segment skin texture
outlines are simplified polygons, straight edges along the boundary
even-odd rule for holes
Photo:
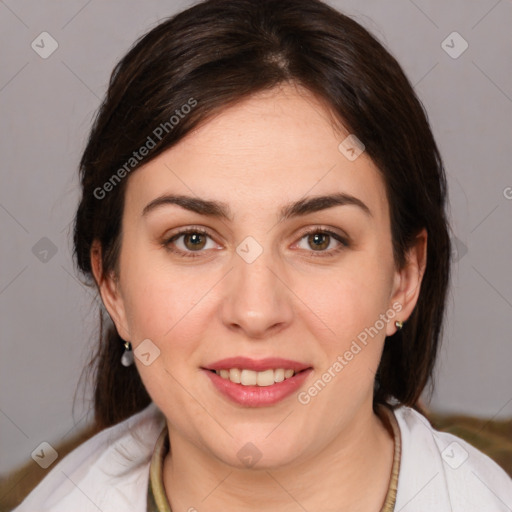
[[[159,348],[161,354],[147,367],[136,358],[137,368],[149,393],[168,421],[171,450],[164,463],[164,484],[173,510],[276,510],[380,510],[387,490],[392,463],[393,439],[372,410],[373,384],[386,336],[395,333],[394,320],[406,321],[416,304],[425,264],[426,232],[422,232],[408,254],[406,268],[396,269],[393,261],[389,211],[382,176],[365,152],[351,162],[337,148],[348,133],[336,131],[326,107],[307,91],[287,85],[257,95],[221,112],[174,146],[133,173],[127,184],[119,275],[102,275],[98,245],[91,252],[95,276],[104,302],[122,338],[131,341],[134,349],[146,338]],[[296,393],[273,406],[253,408],[235,404],[219,394],[200,368],[225,357],[244,356],[255,359],[281,357],[306,363],[314,369],[300,390],[306,390],[346,351],[357,336],[394,306],[401,310],[306,406],[298,402]],[[291,201],[342,191],[356,197],[369,208],[371,216],[355,205],[338,206],[279,222],[280,208]],[[161,206],[142,216],[145,205],[166,192],[225,202],[233,215],[231,220],[209,217],[172,205]],[[180,229],[197,226],[209,230],[194,258],[172,253],[169,247],[191,254],[195,247],[185,235],[164,247],[164,243]],[[237,246],[251,235],[264,250],[250,265],[236,252]],[[316,242],[303,233],[307,227],[331,230],[350,240],[347,247],[329,236]],[[250,441],[262,456],[252,468],[247,468],[236,453]]]

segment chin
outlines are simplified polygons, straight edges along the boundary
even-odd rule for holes
[[[253,428],[250,434],[242,435],[238,435],[229,441],[220,452],[218,442],[213,446],[211,446],[214,455],[228,465],[238,469],[273,470],[287,466],[296,462],[298,456],[302,450],[305,443],[298,438],[295,443],[292,436],[281,433],[281,435],[276,435],[274,439],[271,438],[273,434],[269,434],[268,424],[266,425],[261,434],[256,435]],[[282,442],[284,438],[288,441],[286,443]]]

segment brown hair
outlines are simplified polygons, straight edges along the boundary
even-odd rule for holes
[[[325,101],[337,120],[364,143],[367,153],[382,172],[389,204],[394,256],[397,267],[403,266],[405,252],[421,229],[426,228],[428,235],[427,264],[417,305],[403,329],[387,339],[376,378],[374,404],[388,402],[393,397],[401,403],[414,407],[432,375],[442,328],[450,268],[450,242],[445,211],[446,181],[442,162],[424,110],[398,63],[368,31],[351,19],[318,0],[208,0],[197,4],[161,23],[138,40],[113,70],[106,96],[98,111],[80,165],[82,196],[76,215],[74,229],[75,257],[80,270],[91,278],[90,252],[94,240],[101,242],[103,273],[116,272],[121,242],[121,223],[127,174],[175,144],[193,129],[216,113],[257,92],[270,89],[284,82],[300,85]],[[103,328],[104,313],[99,312],[102,319],[99,348],[93,359],[96,368],[95,417],[100,428],[114,424],[141,410],[151,401],[134,366],[126,368],[120,364],[123,342],[111,321]],[[147,143],[150,136],[155,144],[148,156],[139,163],[131,161],[134,152]],[[176,122],[170,120],[183,105],[190,104],[196,104]],[[160,138],[155,136],[155,128],[165,126]],[[116,173],[125,179],[111,180]]]

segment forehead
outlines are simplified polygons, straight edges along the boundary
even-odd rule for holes
[[[135,171],[129,179],[126,206],[141,211],[149,201],[165,193],[180,193],[228,203],[234,214],[258,206],[258,211],[275,211],[283,204],[307,196],[341,192],[354,195],[370,206],[377,215],[387,215],[387,204],[383,179],[380,172],[364,152],[351,162],[339,148],[340,143],[350,134],[344,129],[335,128],[332,115],[327,108],[310,93],[290,86],[282,86],[277,89],[266,91],[227,108],[195,129],[177,144]]]

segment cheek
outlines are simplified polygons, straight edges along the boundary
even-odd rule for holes
[[[144,251],[134,252],[125,259],[123,293],[128,325],[134,349],[145,339],[149,339],[160,349],[160,363],[174,372],[183,373],[185,365],[178,363],[186,360],[194,367],[200,346],[200,340],[205,339],[204,333],[212,328],[212,316],[221,302],[218,296],[220,274],[199,266],[186,268],[168,264]]]
[[[391,290],[392,266],[376,253],[369,252],[365,255],[359,253],[333,276],[321,280],[322,287],[309,286],[308,305],[321,318],[322,322],[316,321],[316,325],[310,325],[309,329],[315,334],[315,343],[322,354],[314,380],[321,379],[317,389],[323,389],[324,383],[328,389],[317,402],[318,407],[342,406],[348,408],[364,400],[373,389],[373,384],[385,341],[387,318],[392,321],[393,312],[389,310],[388,298]],[[318,392],[316,388],[307,391],[312,398]]]
[[[315,278],[304,278],[297,284],[301,289],[298,295],[306,298],[304,302],[324,325],[336,339],[346,341],[355,337],[363,330],[372,326],[387,309],[390,292],[391,276],[385,262],[381,263],[377,259],[360,255],[347,259],[346,264],[323,275],[317,274]]]
[[[175,337],[174,332],[187,325],[186,318],[193,310],[200,298],[205,292],[206,282],[196,279],[187,279],[187,273],[170,267],[164,267],[148,254],[142,251],[135,250],[124,258],[123,296],[128,325],[135,345],[140,341],[147,338],[151,339],[158,345],[170,337]]]
[[[126,304],[130,331],[134,351],[142,343],[149,339],[156,348],[157,357],[147,366],[140,360],[136,359],[138,370],[145,387],[155,403],[164,409],[171,405],[177,410],[181,410],[186,404],[187,395],[182,393],[180,383],[186,382],[190,377],[190,367],[196,366],[195,359],[199,347],[200,331],[204,330],[205,316],[201,306],[200,300],[212,285],[202,279],[197,282],[175,271],[171,275],[168,270],[152,266],[133,268],[130,275],[134,276],[126,287]]]

